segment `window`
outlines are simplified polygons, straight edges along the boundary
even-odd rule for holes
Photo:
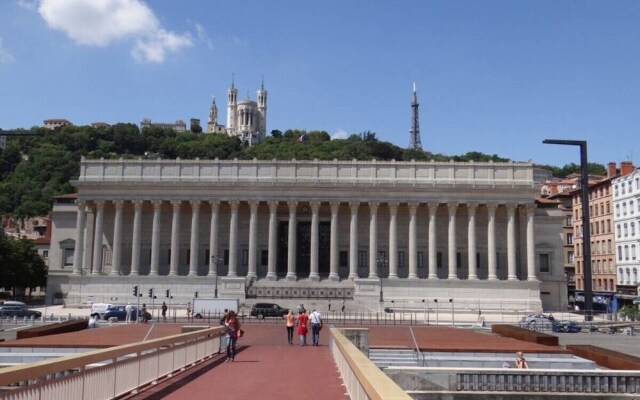
[[[75,250],[74,248],[65,248],[64,251],[64,260],[63,265],[66,266],[71,266],[73,265],[73,261]]]
[[[443,259],[442,254],[442,252],[437,252],[437,268],[442,268]]]
[[[617,217],[621,216],[620,215],[620,206],[621,205],[617,204],[615,206],[616,212],[615,210],[616,216]]]
[[[550,259],[549,254],[545,253],[541,253],[543,254],[539,254],[539,272],[543,273],[547,273],[550,272]]]
[[[423,268],[424,266],[424,261],[423,252],[418,252],[417,255],[417,267],[419,268]]]
[[[629,260],[629,250],[628,245],[625,245],[624,248],[624,258],[625,260]]]
[[[604,204],[601,203],[600,206],[600,213],[603,214],[604,214]]]
[[[609,213],[610,213],[610,204],[607,200],[606,205],[606,212]]]
[[[268,265],[268,250],[261,250],[261,257],[260,264],[263,266]]]
[[[633,222],[632,221],[630,225],[631,229],[631,235],[632,237],[635,236],[635,223]]]
[[[569,245],[573,245],[573,234],[571,233],[567,233],[566,239],[567,243],[565,244]]]
[[[569,251],[567,254],[567,260],[569,264],[573,264],[574,262],[574,253],[573,251]]]
[[[620,262],[622,259],[622,248],[620,245],[617,247],[618,259]]]
[[[629,203],[629,210],[630,214],[634,214],[633,200],[630,200]]]
[[[617,237],[620,238],[621,236],[621,227],[619,224],[616,226],[617,232]]]
[[[611,233],[611,220],[609,219],[607,219],[606,224],[607,224],[607,228],[606,232],[609,233]]]
[[[367,265],[367,252],[365,251],[358,251],[358,266],[361,267],[366,267]]]
[[[339,266],[342,267],[348,267],[348,252],[346,251],[340,251],[339,254]]]
[[[571,227],[573,224],[573,219],[572,215],[567,215],[565,221],[565,226],[567,227]]]
[[[624,223],[624,236],[627,237],[628,235],[628,227],[627,223]]]
[[[627,215],[627,204],[625,201],[622,206],[623,214],[623,215]]]
[[[462,253],[458,252],[456,254],[456,259],[457,269],[463,268],[462,267]]]
[[[224,265],[228,265],[229,263],[229,250],[225,248],[223,257],[224,263]]]
[[[46,260],[47,258],[48,260],[49,255],[49,251],[47,250],[43,250],[42,257],[42,258]]]
[[[405,256],[404,252],[400,251],[398,253],[398,266],[399,268],[403,268],[405,265]]]
[[[248,251],[247,249],[243,249],[242,252],[242,264],[243,266],[247,266],[248,264]]]
[[[631,256],[632,260],[636,260],[636,246],[637,245],[633,244],[631,246]]]

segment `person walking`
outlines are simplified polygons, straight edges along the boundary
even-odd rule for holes
[[[163,302],[161,308],[161,312],[163,320],[163,322],[167,322],[167,318],[166,316],[168,308],[168,307],[166,304],[166,302]]]
[[[320,331],[322,327],[322,321],[320,313],[314,309],[309,316],[312,332],[312,336],[313,346],[319,346],[319,339]]]
[[[342,299],[342,303],[341,312],[345,313],[343,312],[345,312],[345,301],[346,300]]]
[[[307,316],[305,311],[303,309],[298,316],[297,324],[298,326],[297,333],[300,339],[300,342],[301,346],[306,346],[306,336],[308,332],[307,323],[308,325],[308,316]]]
[[[148,323],[149,317],[149,313],[147,312],[146,303],[143,303],[142,307],[140,311],[140,314],[144,323]]]
[[[284,316],[284,318],[286,322],[287,335],[288,343],[289,345],[293,345],[293,337],[295,322],[295,317],[292,310],[289,310],[288,314]]]
[[[188,302],[187,306],[186,307],[187,316],[188,320],[191,318],[192,312],[192,307],[191,302]]]
[[[225,362],[234,361],[236,353],[237,340],[239,335],[240,325],[235,312],[232,310],[230,310],[225,325],[227,327],[227,331],[226,335],[227,339],[227,345],[226,350],[227,354],[227,358]]]
[[[133,310],[133,306],[129,303],[125,306],[126,318],[126,323],[130,323],[132,320]]]

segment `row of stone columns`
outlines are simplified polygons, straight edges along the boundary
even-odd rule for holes
[[[436,231],[438,203],[428,203],[429,216],[428,221],[428,279],[437,279],[437,238]],[[100,274],[102,255],[105,200],[94,201],[96,211],[93,244],[92,274]],[[288,262],[287,279],[296,280],[297,201],[289,201],[288,248],[287,258]],[[486,204],[488,219],[487,228],[488,280],[497,280],[495,215],[498,204]],[[448,279],[457,279],[456,222],[458,203],[448,203]],[[229,267],[227,276],[236,276],[237,271],[239,200],[228,201],[230,208]],[[268,271],[267,279],[276,279],[277,213],[279,201],[269,201]],[[357,278],[358,252],[358,220],[359,202],[350,202],[349,263],[349,278]],[[378,278],[377,267],[378,242],[377,233],[378,202],[369,202],[369,278]],[[476,203],[467,203],[468,215],[468,280],[478,279],[476,253]],[[257,278],[257,223],[259,201],[252,200],[248,202],[250,208],[248,277]],[[114,232],[111,275],[120,275],[122,241],[122,220],[124,201],[115,199]],[[89,243],[85,243],[86,201],[78,201],[76,248],[74,259],[74,274],[82,273],[83,256]],[[217,275],[219,237],[218,232],[220,200],[209,201],[211,209],[210,236],[209,248],[211,252],[208,275]],[[508,280],[516,280],[515,215],[517,204],[507,204],[507,242]],[[398,278],[397,237],[397,214],[399,203],[389,203],[389,278]],[[312,214],[311,229],[310,279],[319,280],[318,258],[320,202],[310,202]],[[180,216],[181,201],[172,201],[170,276],[178,276]],[[142,200],[133,200],[134,214],[131,271],[131,275],[139,275],[140,267],[141,224]],[[159,269],[160,235],[160,216],[162,201],[153,200],[153,213],[150,276],[157,276]],[[409,278],[417,278],[417,213],[418,203],[409,203]],[[331,202],[330,279],[338,280],[338,243],[339,239],[338,220],[339,202]],[[536,280],[533,213],[535,206],[525,205],[527,216],[527,260],[528,280]],[[190,203],[192,209],[190,249],[192,255],[197,255],[199,247],[199,222],[201,201],[193,199]],[[188,276],[196,276],[198,272],[198,256],[191,256]]]

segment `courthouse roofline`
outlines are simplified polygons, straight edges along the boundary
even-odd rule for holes
[[[136,160],[89,160],[82,158],[79,178],[74,184],[79,185],[95,182],[123,182],[143,184],[171,183],[197,185],[201,183],[214,184],[287,185],[336,186],[429,187],[450,188],[454,187],[534,189],[532,162],[481,163],[473,162],[429,162],[366,161],[274,160],[198,160],[146,160],[140,158]]]

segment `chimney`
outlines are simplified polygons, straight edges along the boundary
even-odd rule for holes
[[[635,168],[632,162],[630,161],[622,161],[621,164],[620,168],[620,172],[621,176],[625,176],[633,172]]]
[[[616,163],[614,162],[610,162],[608,163],[607,174],[607,178],[611,178],[617,175]]]

